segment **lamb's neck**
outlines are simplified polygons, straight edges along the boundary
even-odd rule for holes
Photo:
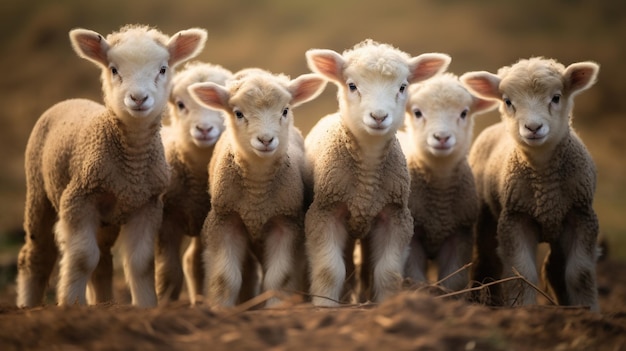
[[[155,141],[155,137],[161,143],[160,131],[161,125],[160,120],[152,121],[138,121],[133,123],[129,123],[117,118],[112,119],[113,129],[115,130],[121,144],[129,155],[133,155],[145,152],[150,149]]]
[[[380,167],[386,158],[394,138],[395,137],[383,136],[378,136],[358,137],[346,128],[344,126],[344,133],[347,140],[346,146],[349,153],[356,162],[357,165],[364,171],[375,171]]]
[[[437,157],[433,156],[429,157],[420,157],[415,155],[408,160],[408,163],[415,166],[420,169],[422,173],[426,175],[431,180],[440,180],[446,182],[457,176],[460,165],[462,160],[449,158],[450,157]]]
[[[520,147],[517,149],[520,157],[532,168],[538,171],[540,171],[553,167],[554,159],[560,157],[559,154],[562,149],[570,142],[570,137],[566,137],[559,141],[559,142],[532,147]]]
[[[255,189],[261,192],[268,187],[266,185],[276,179],[276,175],[278,174],[285,163],[287,156],[282,156],[267,158],[254,157],[250,155],[244,155],[236,154],[234,157],[234,162],[240,170],[246,186],[249,189],[254,192]]]
[[[206,147],[202,148],[195,145],[189,145],[185,148],[181,148],[181,157],[185,163],[194,174],[199,175],[204,175],[207,173],[208,165],[211,159],[214,150],[214,146]]]

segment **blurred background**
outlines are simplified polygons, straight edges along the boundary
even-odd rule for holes
[[[0,286],[13,283],[16,253],[23,242],[22,225],[25,188],[23,155],[29,133],[41,113],[54,103],[67,98],[79,97],[102,101],[98,69],[91,63],[76,56],[69,43],[68,31],[76,27],[91,29],[105,35],[128,23],[150,24],[170,35],[190,27],[206,28],[210,34],[200,60],[219,64],[233,71],[253,66],[287,74],[293,78],[308,71],[304,54],[309,48],[329,48],[340,52],[367,38],[391,44],[414,56],[427,52],[443,52],[451,55],[453,59],[448,71],[458,74],[474,70],[496,71],[500,67],[531,56],[552,57],[565,65],[591,59],[601,65],[598,83],[576,99],[574,126],[588,146],[598,166],[599,177],[595,204],[600,220],[602,237],[606,239],[612,257],[626,261],[626,164],[623,159],[626,148],[626,69],[626,7],[623,0],[422,0],[400,1],[362,0],[319,0],[311,1],[273,0],[188,0],[166,1],[142,0],[5,0],[0,3],[0,115],[0,282]],[[296,109],[296,122],[305,134],[321,116],[336,110],[336,87],[331,83],[319,98]],[[476,135],[487,125],[498,121],[497,112],[478,117]]]

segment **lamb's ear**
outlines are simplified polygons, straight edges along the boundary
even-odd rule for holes
[[[489,99],[484,99],[477,97],[473,97],[472,105],[470,109],[473,112],[477,114],[481,114],[486,113],[492,110],[498,106],[498,102],[497,100]]]
[[[425,80],[445,71],[448,67],[451,61],[451,57],[447,54],[435,53],[427,53],[411,58],[409,64],[410,75],[408,79],[409,83],[416,83]]]
[[[202,105],[212,109],[227,111],[229,110],[229,106],[228,101],[230,96],[226,88],[215,83],[211,82],[204,82],[200,83],[195,83],[190,85],[187,89],[190,94],[195,101]]]
[[[462,84],[473,94],[480,98],[496,100],[502,100],[502,95],[499,90],[499,85],[501,80],[497,75],[484,71],[478,71],[476,72],[468,72],[464,74],[459,78]]]
[[[335,82],[342,84],[344,83],[343,70],[345,62],[342,56],[338,53],[332,50],[322,49],[309,49],[306,53],[307,64],[312,71],[320,74]]]
[[[596,82],[599,69],[599,65],[593,62],[581,62],[575,63],[567,67],[564,73],[564,82],[565,90],[572,96],[589,88]]]
[[[317,74],[303,74],[290,82],[288,89],[292,95],[291,106],[294,107],[311,100],[315,98],[323,91],[327,84],[327,80]]]
[[[108,67],[108,62],[107,53],[109,49],[109,45],[103,36],[96,32],[86,29],[78,28],[70,31],[69,34],[70,40],[73,48],[79,57],[87,59],[99,65],[106,67]]]
[[[197,28],[193,28],[184,30],[177,33],[171,37],[167,45],[168,50],[170,53],[169,63],[170,67],[174,67],[179,64],[196,56],[197,56],[204,47],[207,38],[207,34],[206,30]]]

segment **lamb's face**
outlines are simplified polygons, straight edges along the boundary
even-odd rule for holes
[[[569,125],[574,96],[592,86],[595,82],[600,67],[592,62],[585,62],[575,63],[565,67],[554,60],[541,58],[522,59],[513,66],[501,68],[497,75],[487,72],[468,72],[459,79],[473,92],[482,97],[500,101],[500,110],[503,120],[507,124],[509,133],[522,148],[528,150],[553,146],[563,139],[569,132]]]
[[[407,118],[405,124],[407,132],[412,141],[417,152],[427,157],[446,158],[457,158],[464,157],[469,149],[472,137],[474,97],[455,79],[449,79],[443,80],[435,78],[425,83],[411,86],[407,106]]]
[[[102,71],[103,88],[106,103],[119,117],[128,116],[139,119],[151,119],[160,114],[163,110],[169,94],[171,76],[168,61],[170,54],[166,48],[147,36],[130,36],[125,40],[120,42],[108,51],[108,67]]]
[[[243,82],[237,92],[231,95],[228,127],[236,144],[243,153],[255,155],[262,158],[268,158],[284,154],[288,145],[289,131],[293,121],[293,115],[290,107],[291,95],[283,85],[266,80],[254,80]]]
[[[569,129],[569,114],[571,110],[571,101],[564,94],[564,86],[560,72],[549,67],[531,68],[522,65],[521,67],[515,67],[504,76],[500,84],[502,95],[501,113],[508,126],[509,131],[516,141],[526,147],[537,147],[558,142]]]
[[[187,90],[188,84],[181,85],[175,85],[170,98],[172,123],[176,125],[182,140],[201,148],[213,146],[224,130],[225,126],[223,112],[208,108],[200,104],[193,99]]]
[[[339,86],[340,101],[340,107],[344,121],[353,132],[358,135],[363,133],[373,136],[382,136],[394,134],[404,121],[404,109],[407,101],[408,79],[408,68],[401,74],[386,75],[375,71],[364,72],[359,69],[352,70],[348,67],[345,72],[345,83]]]

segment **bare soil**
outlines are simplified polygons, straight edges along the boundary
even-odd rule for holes
[[[607,260],[598,264],[598,277],[601,313],[593,313],[584,308],[543,305],[495,308],[469,303],[462,299],[440,298],[429,289],[405,291],[381,304],[348,305],[337,308],[316,308],[309,304],[292,301],[280,307],[268,309],[251,309],[243,305],[229,310],[213,311],[203,305],[192,307],[185,298],[177,302],[151,309],[134,308],[125,302],[88,306],[60,307],[52,305],[28,309],[19,309],[13,305],[14,289],[7,289],[0,303],[0,347],[4,350],[123,350],[258,350],[262,349],[285,350],[319,349],[334,350],[538,350],[626,350],[626,275],[626,263]]]

